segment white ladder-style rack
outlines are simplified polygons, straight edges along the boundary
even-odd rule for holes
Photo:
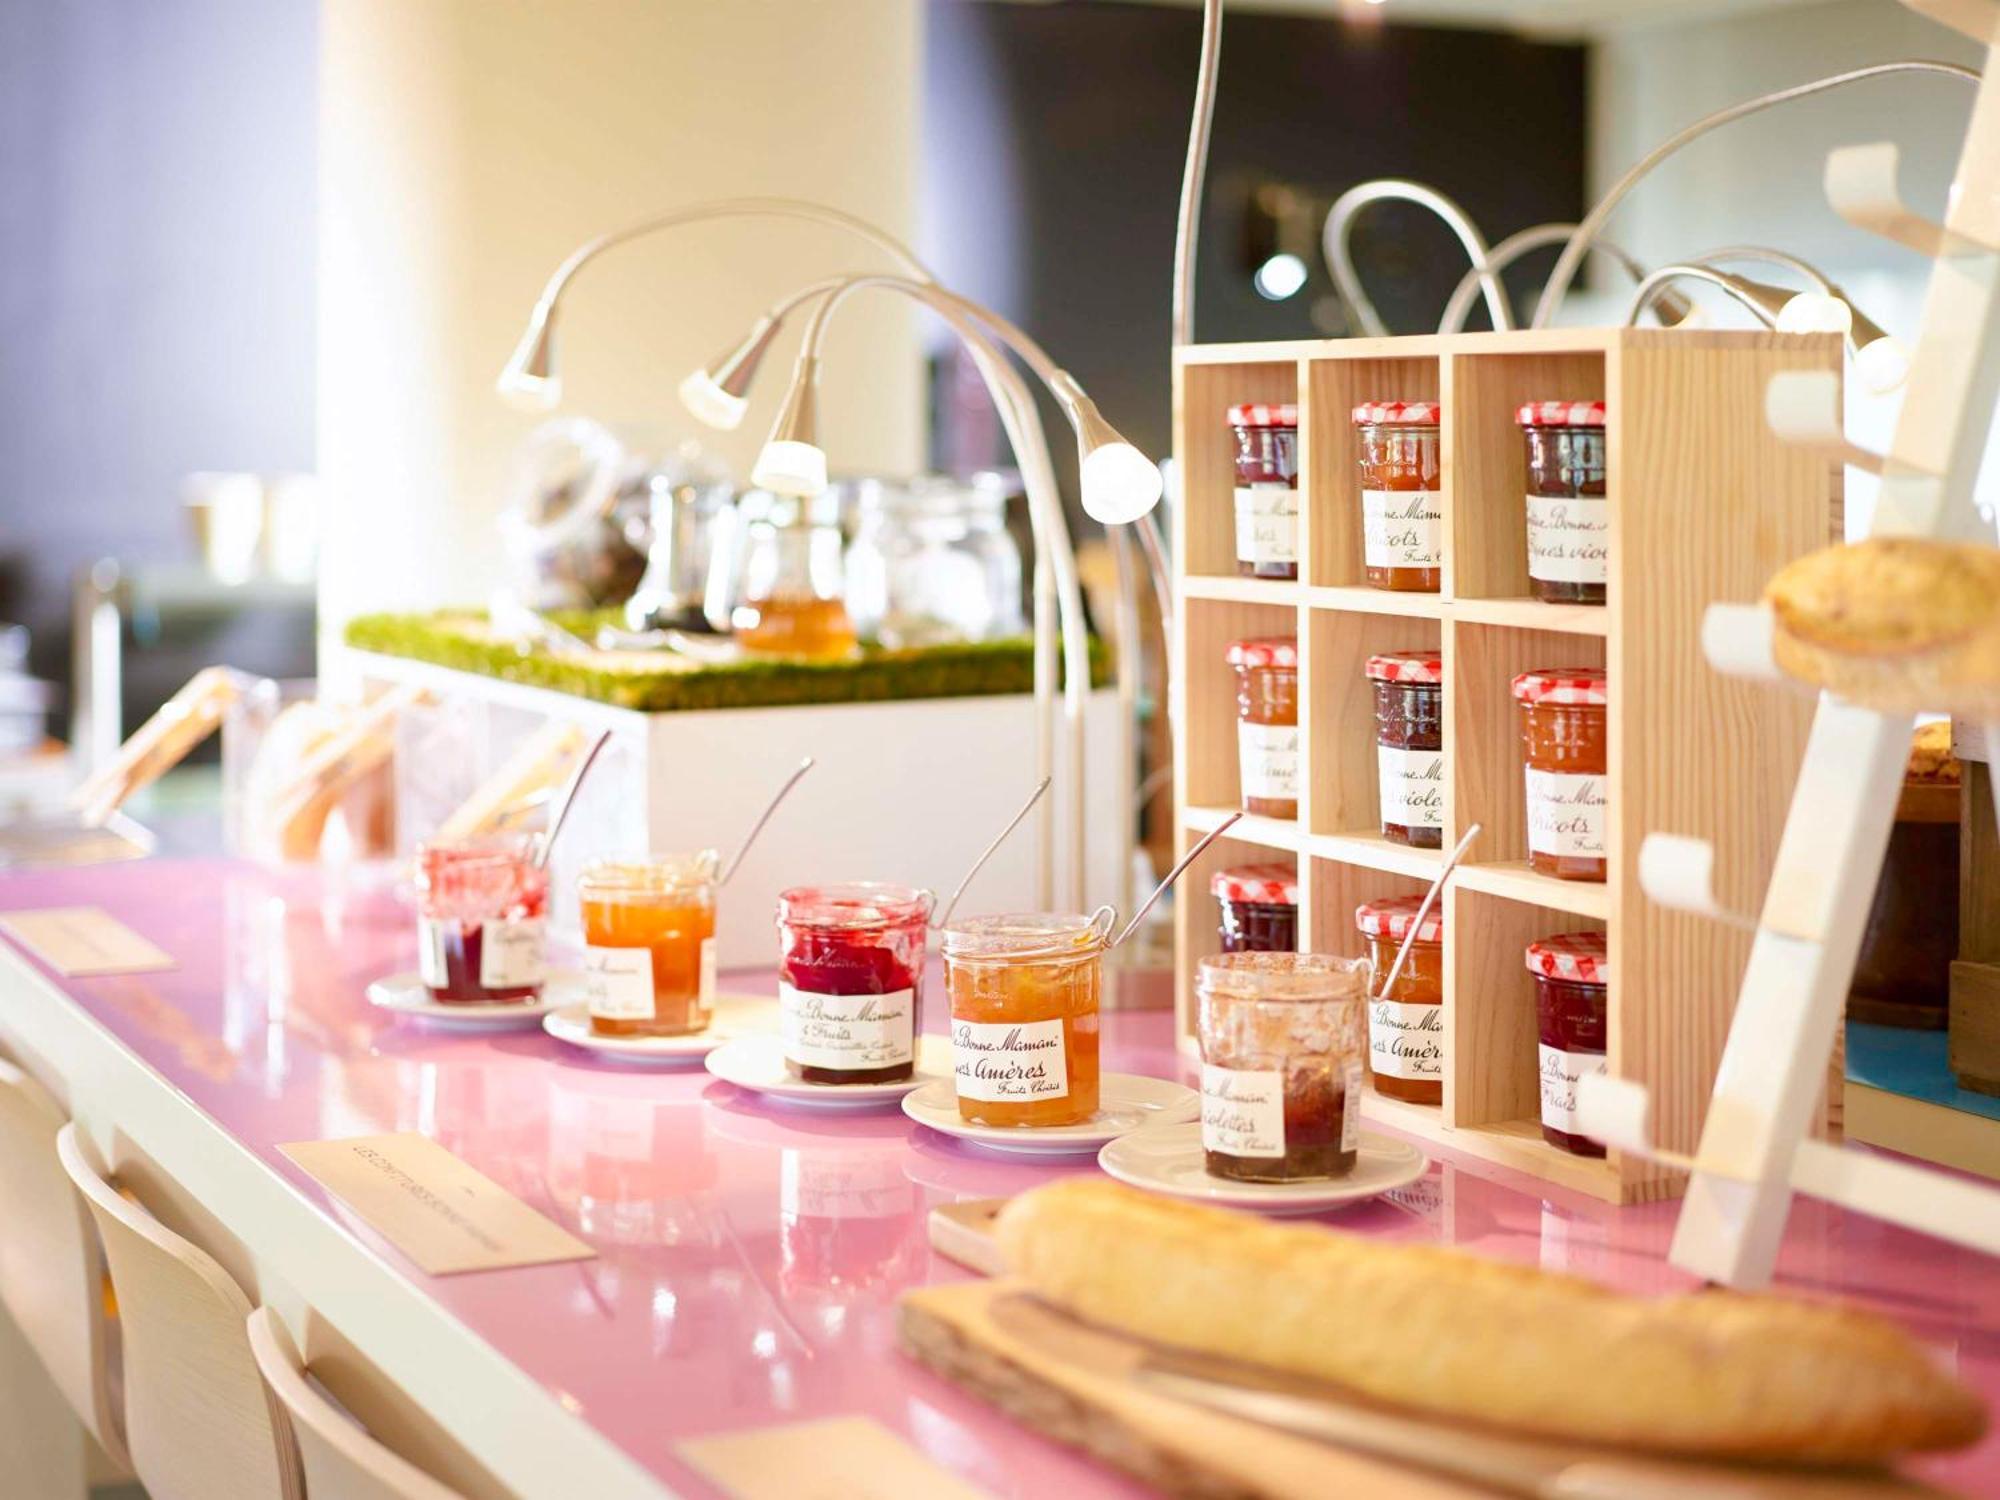
[[[1912,724],[1906,715],[1876,712],[1821,694],[1761,914],[1754,918],[1722,909],[1712,894],[1713,847],[1669,833],[1650,836],[1641,854],[1641,883],[1654,902],[1751,928],[1755,936],[1697,1150],[1691,1158],[1652,1145],[1645,1085],[1611,1077],[1589,1080],[1579,1104],[1585,1128],[1615,1147],[1691,1173],[1671,1250],[1672,1262],[1711,1281],[1747,1288],[1769,1281],[1795,1191],[1990,1253],[2000,1253],[2000,1188],[1810,1137],[1904,775]],[[1989,55],[1942,224],[1911,210],[1899,197],[1894,144],[1853,145],[1830,153],[1824,179],[1830,203],[1848,221],[1923,252],[1934,261],[1904,399],[1889,450],[1878,455],[1850,443],[1842,427],[1838,378],[1818,371],[1777,374],[1767,386],[1766,417],[1781,437],[1882,476],[1870,535],[1996,541],[1974,506],[1973,490],[2000,392],[2000,32],[2000,0],[1902,0],[1910,8],[1982,43]],[[1772,616],[1763,606],[1717,603],[1706,612],[1702,641],[1711,666],[1726,673],[1782,682],[1771,655]],[[2000,723],[1986,724],[1988,743],[2000,744]]]

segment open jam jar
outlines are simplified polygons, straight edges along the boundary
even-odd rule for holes
[[[1442,721],[1443,667],[1441,654],[1432,650],[1377,654],[1369,658],[1364,671],[1374,687],[1377,734],[1377,761],[1381,832],[1387,840],[1415,847],[1441,848],[1443,836],[1445,790]]]
[[[517,1002],[538,996],[543,980],[548,875],[530,859],[527,841],[519,839],[426,842],[417,851],[419,974],[433,1001],[450,1003]]]
[[[1444,924],[1441,906],[1436,904],[1420,925],[1392,992],[1382,990],[1398,952],[1416,921],[1422,898],[1414,895],[1364,902],[1356,911],[1357,930],[1368,940],[1372,973],[1369,1009],[1369,1065],[1377,1094],[1414,1103],[1441,1104],[1443,1095],[1444,1033]]]
[[[777,918],[780,934],[779,999],[782,1051],[788,1073],[802,1081],[837,1085],[894,1082],[913,1076],[930,894],[899,885],[852,883],[786,889],[778,899]]]
[[[1103,958],[1111,915],[1108,908],[1094,915],[1035,913],[971,918],[946,930],[943,940],[946,988],[950,1004],[955,1085],[960,1117],[970,1124],[1031,1127],[1073,1125],[1092,1118],[1099,1108],[1099,1029]]]
[[[1515,417],[1524,434],[1527,461],[1526,524],[1528,570],[1533,597],[1548,602],[1604,605],[1606,601],[1609,547],[1609,503],[1606,497],[1605,401],[1535,401],[1520,406]]]
[[[1602,882],[1606,879],[1608,677],[1601,667],[1536,669],[1513,678],[1511,694],[1520,705],[1524,748],[1529,864],[1533,870],[1562,879]]]
[[[1388,591],[1440,592],[1442,544],[1440,428],[1441,406],[1437,401],[1379,401],[1355,406],[1351,416],[1358,430],[1365,570],[1368,584]]]
[[[1238,953],[1202,958],[1196,975],[1197,1030],[1202,1056],[1202,1135],[1206,1169],[1212,1176],[1247,1181],[1285,1181],[1342,1176],[1352,1170],[1357,1156],[1362,1085],[1363,1009],[1367,965],[1364,961],[1322,954]]]
[[[1526,964],[1536,983],[1542,1135],[1549,1142],[1579,1156],[1604,1157],[1606,1147],[1577,1132],[1576,1097],[1580,1078],[1605,1072],[1607,1065],[1608,948],[1604,932],[1580,932],[1542,938],[1526,946]]]
[[[696,853],[595,859],[585,867],[578,882],[584,941],[583,965],[591,1030],[597,1035],[638,1037],[692,1034],[706,1028],[711,1018],[715,986],[715,903],[720,857],[713,849]]]
[[[1297,818],[1299,793],[1298,660],[1297,643],[1294,637],[1240,639],[1227,647],[1226,660],[1237,676],[1238,763],[1243,809],[1250,813],[1289,819]]]
[[[1222,952],[1291,952],[1297,950],[1298,885],[1296,871],[1289,865],[1266,863],[1233,867],[1218,871],[1211,881],[1211,893],[1219,900],[1221,916],[1219,932]]]
[[[1291,580],[1298,578],[1297,521],[1297,408],[1295,404],[1233,404],[1227,411],[1235,442],[1234,518],[1237,570],[1240,575]]]

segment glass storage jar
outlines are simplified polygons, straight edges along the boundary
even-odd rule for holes
[[[1577,1131],[1576,1098],[1579,1078],[1607,1070],[1608,947],[1603,932],[1578,932],[1542,938],[1526,946],[1526,964],[1536,984],[1542,1135],[1550,1143],[1579,1156],[1604,1157],[1606,1148]]]
[[[1391,591],[1440,592],[1442,543],[1440,429],[1441,407],[1437,401],[1377,401],[1355,406],[1351,418],[1358,429],[1365,574],[1369,585]]]
[[[1413,1103],[1441,1104],[1443,1091],[1444,919],[1439,902],[1417,928],[1407,959],[1392,992],[1382,991],[1399,949],[1415,924],[1422,898],[1414,895],[1364,902],[1356,911],[1356,927],[1368,942],[1372,971],[1369,1010],[1369,1064],[1376,1093]]]
[[[1605,401],[1535,401],[1519,406],[1515,418],[1525,437],[1527,470],[1526,515],[1527,559],[1532,596],[1545,602],[1599,604],[1606,603],[1609,547],[1609,505],[1606,496]]]
[[[1381,832],[1390,841],[1415,847],[1440,848],[1443,841],[1445,787],[1442,724],[1443,669],[1441,654],[1435,651],[1411,651],[1378,654],[1369,658],[1364,670],[1374,689],[1377,736],[1377,761]]]
[[[838,522],[838,496],[830,490],[810,499],[772,495],[747,526],[741,574],[741,597],[732,614],[736,638],[746,651],[816,660],[837,660],[853,655],[858,639],[846,607],[843,565],[843,538]]]
[[[1295,637],[1239,639],[1227,648],[1226,661],[1236,674],[1238,718],[1238,766],[1243,810],[1250,813],[1289,819],[1297,818],[1299,791],[1299,734],[1297,710],[1298,653]]]
[[[857,631],[892,648],[1007,638],[1024,633],[1021,552],[1005,524],[1012,485],[999,473],[983,472],[965,481],[942,475],[925,475],[906,481],[862,478],[842,487],[853,492],[856,516],[854,536],[845,555],[846,605]]]
[[[704,1030],[711,1020],[715,985],[715,904],[720,857],[713,849],[695,853],[595,859],[585,866],[578,883],[584,941],[583,966],[591,1029],[597,1035],[629,1037],[684,1035]]]
[[[1535,871],[1563,879],[1600,882],[1606,879],[1607,731],[1608,677],[1601,667],[1535,669],[1513,678],[1511,693],[1520,706],[1524,750],[1529,864]]]
[[[1220,903],[1220,941],[1222,952],[1267,951],[1296,951],[1298,891],[1296,871],[1290,866],[1274,862],[1225,868],[1212,877],[1210,890]]]
[[[1240,575],[1289,580],[1298,579],[1297,520],[1297,441],[1298,409],[1295,403],[1230,405],[1227,415],[1235,441],[1234,521],[1237,571]]]
[[[517,1002],[538,996],[543,980],[548,877],[546,871],[532,862],[529,842],[522,837],[426,842],[417,849],[416,870],[420,976],[432,999],[439,1002]]]
[[[1108,908],[1094,915],[1035,913],[970,918],[946,930],[942,944],[951,1022],[955,1085],[960,1117],[968,1123],[999,1126],[1043,1127],[1078,1124],[1096,1115],[1099,1104],[1099,1021],[1103,956],[1111,914]]]
[[[1206,1170],[1215,1177],[1270,1182],[1337,1177],[1352,1171],[1358,1151],[1362,1075],[1363,1013],[1367,966],[1365,961],[1327,955],[1261,952],[1216,955],[1200,960],[1196,979],[1197,1032],[1202,1058],[1202,1133]]]
[[[891,1082],[910,1078],[914,1073],[930,895],[903,885],[858,882],[786,889],[778,899],[780,1036],[786,1070],[801,1081],[838,1085]]]

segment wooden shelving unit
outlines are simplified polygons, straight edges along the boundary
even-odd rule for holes
[[[1366,1111],[1383,1124],[1617,1202],[1674,1193],[1675,1177],[1639,1158],[1576,1158],[1540,1140],[1533,984],[1521,956],[1530,939],[1565,930],[1608,928],[1611,958],[1609,1070],[1650,1086],[1658,1142],[1693,1149],[1749,945],[1745,934],[1651,905],[1637,884],[1637,851],[1646,832],[1663,829],[1711,839],[1724,902],[1753,910],[1763,890],[1810,721],[1811,703],[1711,673],[1698,643],[1703,610],[1713,599],[1754,599],[1777,567],[1828,539],[1838,480],[1825,459],[1784,445],[1765,428],[1763,390],[1778,371],[1842,369],[1836,337],[1719,331],[1564,329],[1517,333],[1193,347],[1177,354],[1174,421],[1185,496],[1175,516],[1176,820],[1183,850],[1238,806],[1234,684],[1223,649],[1239,636],[1296,634],[1301,654],[1302,803],[1297,823],[1246,816],[1185,881],[1176,948],[1178,1021],[1191,1047],[1193,965],[1218,945],[1206,877],[1216,867],[1289,852],[1300,867],[1302,944],[1316,951],[1361,953],[1351,914],[1362,899],[1422,891],[1442,859],[1379,836],[1373,698],[1362,664],[1373,652],[1435,646],[1445,655],[1446,848],[1475,820],[1484,830],[1447,897],[1446,1084],[1440,1108],[1369,1097]],[[1522,669],[1605,664],[1611,675],[1608,883],[1560,882],[1527,869],[1522,755],[1509,682]],[[1513,411],[1523,400],[1606,398],[1612,558],[1609,607],[1554,606],[1527,597],[1523,450]],[[1442,398],[1443,592],[1396,595],[1364,586],[1353,408],[1361,400]],[[1300,404],[1300,581],[1275,583],[1236,575],[1232,531],[1233,448],[1224,408],[1243,400]]]

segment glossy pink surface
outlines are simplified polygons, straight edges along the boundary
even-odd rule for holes
[[[679,1492],[716,1493],[676,1457],[675,1444],[691,1436],[824,1416],[865,1413],[993,1495],[1131,1494],[1134,1487],[1005,1421],[895,1353],[894,1298],[906,1287],[964,1275],[927,1249],[924,1215],[935,1203],[1016,1192],[1064,1171],[1095,1171],[1088,1158],[1053,1167],[983,1155],[921,1130],[896,1112],[830,1115],[776,1109],[698,1072],[635,1072],[600,1067],[538,1032],[470,1036],[423,1029],[372,1009],[362,994],[369,979],[415,966],[413,912],[386,892],[329,894],[313,876],[279,876],[224,862],[151,863],[0,878],[0,908],[99,904],[181,959],[169,974],[58,982],[83,1007],[331,1217]],[[277,1154],[278,1143],[399,1130],[429,1134],[596,1246],[596,1261],[448,1278],[425,1278]],[[1327,1219],[1342,1229],[1404,1241],[1444,1243],[1652,1293],[1688,1284],[1662,1260],[1676,1209],[1670,1204],[1616,1210],[1486,1166],[1442,1160],[1412,1189]],[[1801,1200],[1791,1218],[1779,1281],[1804,1295],[1849,1297],[1902,1319],[1988,1395],[2000,1395],[2000,1262]],[[1182,1076],[1161,1013],[1106,1017],[1106,1068]],[[1933,1481],[1970,1494],[2000,1494],[2000,1438],[1970,1452],[1912,1466]],[[725,989],[774,992],[769,973],[732,976]]]

